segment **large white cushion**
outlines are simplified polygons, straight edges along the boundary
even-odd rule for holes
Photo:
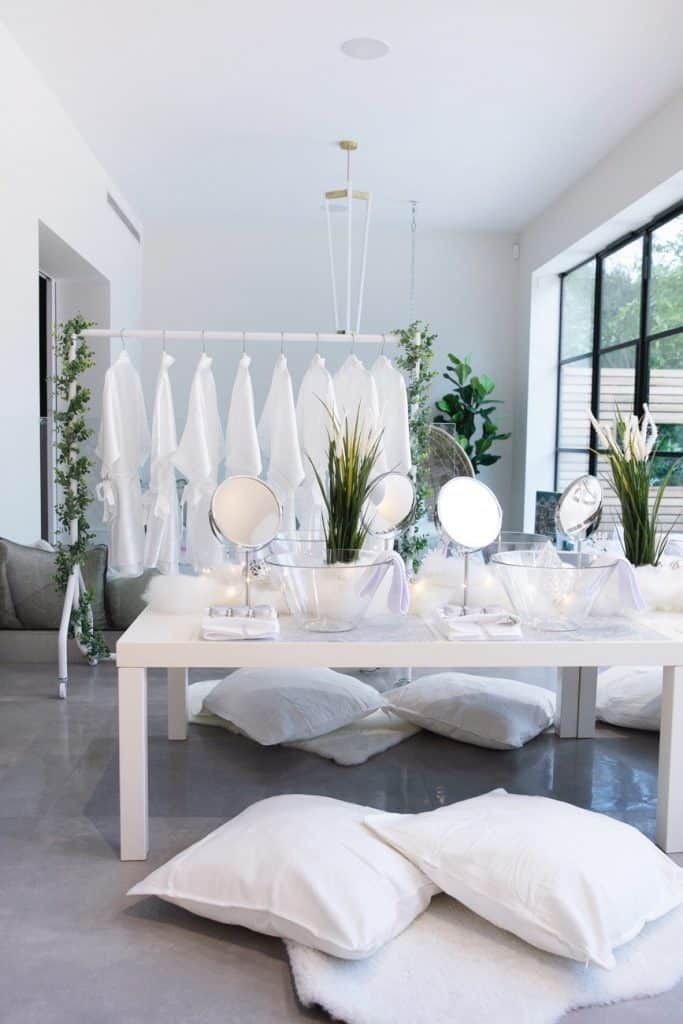
[[[438,888],[406,858],[379,839],[362,824],[371,808],[319,796],[285,795],[260,801],[168,862],[131,889],[128,895],[155,895],[204,917],[292,940],[342,958],[359,959],[368,956],[406,928],[427,906]]]
[[[660,729],[662,684],[663,675],[661,667],[612,667],[598,676],[596,711],[598,719],[617,726],[656,731]]]
[[[375,689],[350,676],[325,668],[243,668],[229,675],[205,698],[203,707],[207,711],[233,724],[237,729],[263,745],[301,741],[326,734],[384,706],[385,702]]]
[[[400,716],[424,728],[460,741],[489,748],[504,749],[520,747],[553,724],[555,712],[555,697],[551,692],[516,680],[451,672],[447,672],[423,677],[408,685],[385,693],[389,708]]]
[[[616,965],[612,950],[634,938],[647,922],[658,918],[683,902],[683,871],[634,828],[603,815],[548,798],[511,795],[500,789],[488,794],[419,815],[373,814],[364,819],[371,829],[418,865],[440,888],[489,921],[544,950],[583,962],[591,961],[607,969]]]

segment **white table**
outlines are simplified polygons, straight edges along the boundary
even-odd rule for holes
[[[187,668],[215,669],[238,667],[350,667],[491,668],[557,667],[560,671],[560,706],[558,730],[561,737],[591,737],[594,733],[597,667],[615,665],[651,665],[664,667],[656,838],[666,852],[683,852],[683,631],[669,629],[667,635],[617,619],[578,633],[551,634],[525,633],[521,640],[438,640],[424,621],[413,616],[372,619],[349,634],[315,634],[298,629],[288,617],[281,618],[281,638],[276,641],[207,642],[200,639],[200,616],[165,616],[146,609],[122,636],[117,645],[119,728],[121,860],[146,860],[149,846],[148,801],[147,669],[167,668],[168,690],[168,740],[187,739]]]

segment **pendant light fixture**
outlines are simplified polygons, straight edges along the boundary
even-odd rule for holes
[[[358,147],[358,143],[351,140],[343,140],[338,143],[340,149],[346,153],[346,184],[344,188],[328,190],[323,194],[327,225],[329,255],[335,328],[338,333],[360,333],[367,258],[368,239],[371,208],[371,194],[366,191],[353,190],[351,179],[351,155]],[[340,316],[338,296],[342,289],[337,287],[332,220],[332,204],[336,204],[341,200],[345,201],[344,207],[346,232],[345,261],[345,276],[343,322]],[[354,203],[365,203],[365,215],[361,246],[361,263],[357,297],[355,305],[355,322],[353,318],[353,219]]]

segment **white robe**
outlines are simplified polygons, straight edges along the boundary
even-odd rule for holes
[[[102,401],[102,417],[95,451],[101,462],[101,480],[97,487],[97,496],[104,502],[103,522],[110,526],[110,543],[109,564],[123,576],[139,576],[143,570],[144,534],[144,516],[139,473],[149,453],[149,433],[140,378],[127,353],[123,351],[105,373]]]
[[[339,420],[343,430],[345,421],[349,423],[349,428],[353,429],[357,415],[361,436],[377,436],[382,428],[379,401],[376,384],[373,375],[354,354],[350,354],[334,376],[334,386]],[[374,477],[387,470],[386,460],[382,449],[380,449],[374,472]]]
[[[200,357],[191,385],[186,423],[181,440],[173,460],[176,467],[188,480],[182,499],[187,511],[186,536],[186,556],[196,572],[220,565],[224,560],[224,547],[213,534],[209,521],[210,502],[218,481],[218,469],[223,456],[223,435],[218,408],[216,389],[212,368],[212,359],[204,353]]]
[[[297,427],[302,450],[305,479],[296,496],[296,508],[301,528],[305,530],[320,530],[322,525],[323,498],[314,472],[313,465],[325,482],[327,474],[327,458],[330,433],[334,427],[330,414],[337,415],[333,380],[325,365],[325,360],[316,353],[305,373],[300,386],[296,406]]]
[[[262,462],[255,417],[253,388],[249,369],[251,361],[249,355],[243,354],[239,363],[232,391],[227,421],[225,444],[225,454],[226,472],[229,476],[238,474],[258,476],[262,473]]]
[[[299,443],[292,385],[285,355],[280,354],[276,362],[269,391],[258,426],[258,433],[263,451],[269,454],[267,480],[277,494],[283,507],[282,530],[288,534],[296,530],[295,501],[295,491],[304,479],[304,468]]]
[[[144,552],[144,563],[146,568],[158,568],[163,574],[178,573],[180,536],[180,523],[175,471],[173,457],[177,448],[176,422],[171,384],[168,371],[175,361],[171,356],[163,352],[155,393],[153,415],[150,460],[150,484],[145,499],[147,514],[147,527]]]
[[[397,370],[386,356],[380,354],[370,370],[377,388],[381,421],[383,428],[383,447],[385,460],[389,471],[408,474],[412,465],[407,394],[404,376]]]

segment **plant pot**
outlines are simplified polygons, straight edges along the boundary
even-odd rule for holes
[[[392,563],[386,553],[363,550],[336,552],[331,562],[324,541],[306,540],[294,540],[289,538],[278,541],[275,550],[265,560],[279,580],[291,613],[305,629],[317,632],[341,632],[353,629],[362,621],[381,582]]]

